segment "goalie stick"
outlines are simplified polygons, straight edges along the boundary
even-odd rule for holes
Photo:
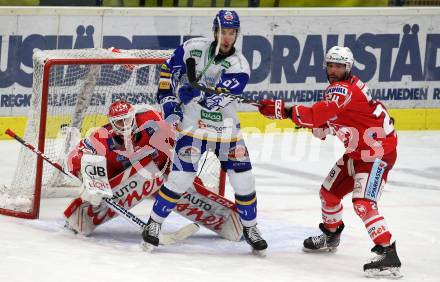
[[[161,244],[166,245],[173,244],[179,241],[181,241],[187,238],[199,230],[200,226],[196,223],[191,223],[186,225],[175,232],[166,234],[161,234],[160,241]],[[16,140],[24,146],[36,154],[41,157],[47,162],[64,174],[70,177],[78,179],[76,176],[67,171],[58,163],[52,160],[47,156],[32,145],[17,135],[12,130],[8,128],[5,133]],[[104,198],[103,199],[106,205],[126,220],[142,230],[143,230],[146,225],[146,223],[110,198]]]
[[[218,90],[210,88],[204,86],[199,84],[196,76],[196,72],[195,68],[196,66],[195,59],[193,58],[188,58],[186,61],[187,72],[188,80],[192,87],[199,90],[203,91],[207,93],[216,94],[220,94],[227,97],[231,98],[239,102],[240,103],[244,103],[252,105],[257,107],[261,105],[260,104],[256,102],[251,100],[245,99],[237,95],[229,94],[225,92]]]

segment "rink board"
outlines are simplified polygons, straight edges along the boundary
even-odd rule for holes
[[[440,130],[440,109],[391,109],[390,112],[391,116],[395,119],[395,128],[398,130]],[[242,127],[245,132],[252,133],[280,132],[291,131],[295,130],[294,125],[289,119],[280,121],[275,121],[264,117],[257,112],[240,112],[239,115]],[[0,140],[10,138],[6,135],[4,133],[7,128],[11,128],[19,135],[23,136],[26,123],[26,117],[21,116],[19,117],[0,117]],[[53,133],[49,132],[48,135],[55,137],[57,133],[56,129],[52,128]],[[82,131],[83,134],[89,130],[89,128],[83,128]],[[100,120],[104,121],[106,117],[102,117]]]
[[[277,9],[266,8],[256,9],[238,8],[241,21],[240,35],[236,44],[250,64],[250,79],[243,94],[245,98],[257,101],[264,99],[282,99],[289,105],[295,104],[310,105],[321,99],[325,88],[328,84],[322,64],[326,50],[335,44],[348,46],[352,49],[356,61],[353,70],[370,88],[372,97],[381,101],[390,109],[398,130],[440,130],[440,7],[420,7],[400,8],[326,8],[304,9],[299,8]],[[19,133],[23,132],[26,115],[29,111],[32,92],[32,52],[34,48],[51,49],[108,48],[112,46],[122,49],[170,49],[195,36],[212,37],[212,19],[218,9],[171,9],[84,8],[18,7],[0,7],[0,140],[6,127],[11,127]],[[242,127],[251,132],[264,132],[292,127],[290,121],[273,122],[258,115],[254,106],[240,105]],[[121,93],[113,91],[106,96],[105,107],[116,99],[123,99],[135,104],[145,103],[146,98],[138,93]]]

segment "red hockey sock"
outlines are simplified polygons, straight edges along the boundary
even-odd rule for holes
[[[356,213],[363,221],[370,237],[376,245],[389,245],[392,236],[388,229],[386,222],[383,216],[379,215],[376,203],[369,200],[363,199],[354,199],[353,203]]]
[[[325,228],[329,230],[335,229],[342,224],[342,217],[343,207],[339,198],[329,192],[325,189],[321,189],[320,194],[321,201],[322,205],[322,217]]]

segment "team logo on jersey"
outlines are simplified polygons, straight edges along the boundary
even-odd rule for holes
[[[226,69],[230,68],[231,67],[231,63],[227,61],[223,61],[221,64],[221,66],[225,68]]]
[[[191,146],[184,146],[178,150],[178,153],[179,159],[187,163],[196,163],[200,159],[200,155],[201,153],[199,149],[195,147]]]
[[[216,122],[220,122],[223,121],[223,118],[221,113],[219,112],[208,112],[202,109],[201,112],[201,118],[204,119]]]
[[[193,57],[201,57],[202,55],[202,50],[196,49],[190,51],[190,55]]]

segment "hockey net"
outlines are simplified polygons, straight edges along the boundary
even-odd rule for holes
[[[30,111],[27,117],[24,139],[53,160],[63,165],[68,152],[84,137],[97,127],[108,123],[106,114],[111,103],[117,100],[126,100],[139,107],[146,107],[161,111],[160,107],[154,98],[158,87],[160,65],[171,55],[171,51],[161,50],[126,50],[122,51],[113,49],[78,49],[74,50],[35,50],[33,57],[33,91]],[[26,147],[20,149],[18,162],[11,185],[0,187],[0,213],[25,218],[38,218],[41,197],[73,197],[78,195],[81,183],[64,175],[37,156]],[[211,152],[201,158],[198,175],[209,190],[224,195],[224,174],[216,157]]]

